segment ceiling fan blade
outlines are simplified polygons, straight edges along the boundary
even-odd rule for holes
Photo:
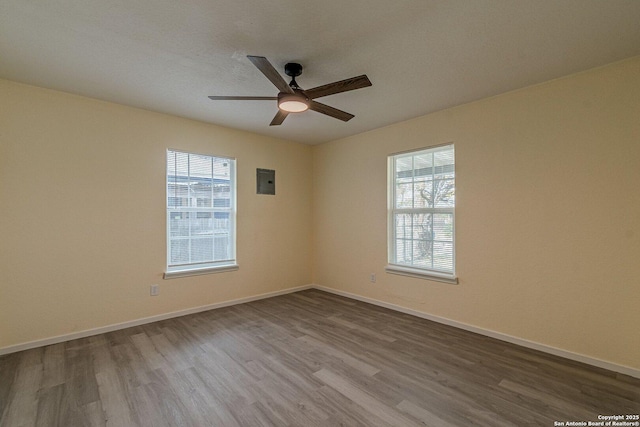
[[[280,92],[289,93],[294,93],[292,89],[266,58],[259,56],[253,56],[247,55],[248,59],[278,88]]]
[[[270,124],[270,126],[274,126],[282,124],[282,123],[289,113],[281,110],[279,109],[277,113],[273,119]]]
[[[371,86],[372,84],[366,75],[359,76],[328,84],[316,87],[305,91],[306,95],[311,99],[313,99],[321,97]]]
[[[216,100],[277,100],[277,97],[255,96],[208,96],[209,99]]]
[[[354,117],[354,115],[318,102],[314,101],[310,101],[309,109],[335,118],[344,121],[348,121]]]

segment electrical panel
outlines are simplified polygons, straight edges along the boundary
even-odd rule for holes
[[[265,169],[257,168],[257,194],[275,195],[275,170]]]

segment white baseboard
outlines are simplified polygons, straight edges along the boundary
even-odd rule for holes
[[[221,302],[157,315],[91,329],[81,331],[28,342],[0,348],[0,356],[2,355],[58,343],[114,331],[168,319],[234,305],[245,303],[309,289],[311,289],[311,284],[297,287],[231,300]]]
[[[379,306],[400,312],[472,332],[521,346],[561,357],[637,378],[640,378],[640,370],[627,366],[621,365],[584,355],[509,335],[437,316],[378,300],[339,290],[314,284],[309,287],[316,289]]]
[[[0,348],[0,356],[2,355],[100,334],[168,319],[249,302],[292,293],[313,288],[356,300],[368,303],[472,332],[514,344],[565,358],[623,374],[640,379],[640,370],[635,368],[617,364],[550,346],[467,324],[453,320],[429,314],[401,306],[347,292],[314,284],[310,284],[261,294],[162,314],[110,325],[28,342]]]

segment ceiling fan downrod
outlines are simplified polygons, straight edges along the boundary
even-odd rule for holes
[[[296,89],[301,90],[294,77],[301,76],[303,68],[301,64],[297,63],[286,63],[285,66],[285,75],[292,77],[291,81],[289,85],[292,89]]]

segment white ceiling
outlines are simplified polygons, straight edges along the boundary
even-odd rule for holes
[[[325,0],[319,1],[259,0],[0,0],[0,77],[26,83],[310,144],[325,142],[630,57],[640,55],[640,0]],[[206,95],[248,95],[275,96],[278,90],[246,59],[247,54],[267,57],[283,76],[284,63],[293,61],[302,63],[305,71],[297,80],[303,89],[367,73],[374,86],[323,98],[319,101],[356,115],[347,123],[311,111],[289,116],[281,126],[268,126],[277,109],[275,101],[210,101]]]

